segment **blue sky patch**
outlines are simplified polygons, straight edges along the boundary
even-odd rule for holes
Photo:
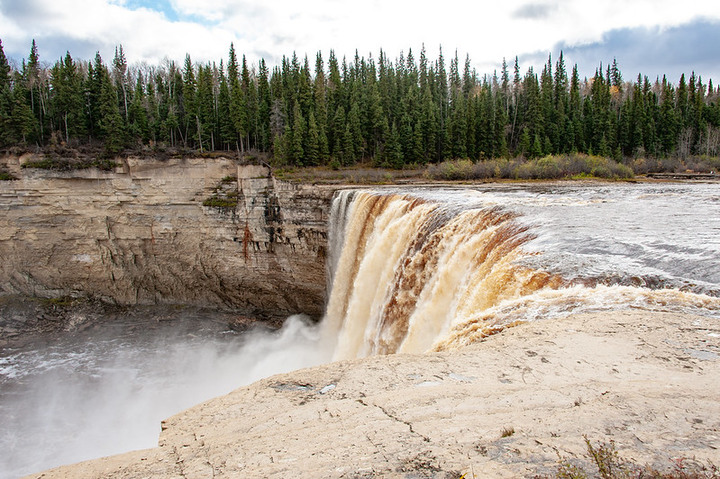
[[[169,0],[127,0],[126,5],[127,9],[136,10],[140,8],[145,8],[163,13],[168,20],[173,21],[179,21],[181,18],[172,6]]]

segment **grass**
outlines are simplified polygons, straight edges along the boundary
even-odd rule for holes
[[[213,189],[213,195],[203,201],[203,206],[221,209],[236,209],[238,202],[237,179],[235,176],[225,176]]]
[[[37,160],[29,161],[21,165],[22,168],[30,168],[51,170],[60,171],[68,171],[92,168],[97,168],[104,171],[112,171],[119,165],[115,162],[107,159],[86,159],[75,161],[64,158],[46,158]]]
[[[10,173],[2,171],[0,171],[0,181],[11,181],[19,179],[17,178],[13,175]]]
[[[621,457],[617,450],[614,442],[594,444],[585,436],[586,455],[589,460],[590,468],[581,465],[576,461],[574,463],[567,459],[560,458],[555,474],[550,476],[535,476],[536,479],[585,479],[590,478],[613,479],[651,479],[720,479],[720,469],[712,463],[703,464],[697,461],[685,458],[678,459],[671,461],[669,469],[661,470],[646,465],[642,466]]]
[[[372,185],[391,184],[425,180],[425,168],[410,166],[401,170],[396,170],[373,167],[369,164],[360,164],[352,167],[337,168],[327,167],[306,167],[298,168],[285,166],[273,169],[273,175],[280,180],[308,183],[331,184],[365,184]]]
[[[203,201],[203,206],[209,207],[220,208],[235,208],[237,205],[237,198],[224,198],[216,196],[208,198]]]

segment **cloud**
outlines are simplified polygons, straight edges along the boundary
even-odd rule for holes
[[[123,44],[129,63],[144,62],[158,64],[166,58],[181,62],[187,52],[196,63],[226,59],[230,43],[254,65],[263,57],[271,67],[295,52],[302,58],[307,55],[311,58],[320,50],[326,59],[331,48],[339,58],[354,56],[356,49],[362,56],[377,55],[381,47],[391,60],[411,47],[417,56],[423,43],[432,62],[442,46],[448,61],[457,48],[461,60],[467,53],[480,73],[491,73],[504,58],[512,59],[516,54],[529,60],[532,52],[542,52],[543,62],[548,52],[563,48],[585,58],[593,65],[608,51],[592,51],[593,45],[609,45],[623,52],[631,48],[613,36],[624,29],[648,29],[648,35],[660,34],[668,28],[686,23],[701,14],[720,21],[720,8],[715,0],[696,0],[679,8],[674,0],[604,0],[507,0],[484,5],[482,9],[470,9],[464,0],[446,0],[440,5],[429,0],[416,0],[411,9],[405,2],[371,0],[363,4],[352,0],[274,0],[270,3],[251,0],[217,0],[210,2],[195,0],[0,0],[0,35],[7,55],[16,59],[26,58],[32,39],[38,40],[41,59],[53,61],[69,50],[76,59],[91,59],[97,51],[110,60],[116,45]]]
[[[528,19],[537,20],[544,19],[550,16],[553,12],[557,10],[558,6],[554,5],[538,3],[529,3],[521,6],[512,13],[512,17],[520,19]]]
[[[646,75],[652,80],[659,76],[666,75],[670,81],[677,82],[682,74],[689,75],[692,71],[701,76],[705,82],[711,78],[720,80],[720,51],[717,47],[720,43],[720,21],[711,19],[697,19],[682,25],[665,28],[655,27],[623,28],[604,33],[599,41],[581,45],[570,45],[561,41],[551,49],[556,57],[562,49],[567,62],[577,63],[584,76],[591,76],[601,61],[605,66],[616,58],[626,80],[634,80],[638,74]],[[547,60],[548,51],[522,56],[522,62],[536,65]]]

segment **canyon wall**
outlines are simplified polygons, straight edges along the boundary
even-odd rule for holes
[[[239,166],[230,159],[180,159],[161,161],[130,157],[111,173],[95,169],[63,171],[20,168],[26,157],[7,157],[0,159],[0,165],[20,179],[0,183],[0,293],[44,297],[87,296],[122,305],[179,304],[238,310],[254,318],[279,318],[298,312],[320,317],[325,299],[325,259],[328,215],[333,189],[304,185],[296,185],[276,180],[264,166]]]

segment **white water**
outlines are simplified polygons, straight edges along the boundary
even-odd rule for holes
[[[56,465],[156,445],[161,420],[190,406],[266,376],[338,359],[396,352],[413,352],[460,347],[518,322],[551,319],[579,312],[636,308],[654,311],[678,311],[720,318],[720,184],[644,186],[640,185],[519,187],[496,186],[479,189],[433,189],[379,193],[355,191],[339,193],[332,207],[328,258],[330,294],[324,323],[315,326],[293,316],[279,332],[257,331],[238,336],[221,328],[203,334],[192,325],[170,323],[139,336],[124,329],[62,335],[47,345],[0,353],[0,477],[16,477]]]
[[[0,478],[14,478],[59,465],[156,446],[162,420],[191,406],[267,376],[327,362],[331,354],[319,347],[317,326],[300,315],[288,319],[280,331],[255,330],[241,335],[220,329],[202,332],[193,331],[193,325],[181,320],[169,322],[138,337],[129,325],[114,325],[112,338],[100,331],[85,334],[68,334],[48,347],[40,346],[18,351],[5,351],[0,358]]]
[[[342,254],[334,262],[337,266],[324,326],[337,341],[333,358],[339,359],[397,352],[420,352],[466,344],[520,322],[564,316],[574,313],[637,308],[652,311],[675,311],[720,317],[720,188],[716,185],[638,185],[538,187],[527,189],[492,187],[481,190],[430,189],[426,190],[341,193],[336,202],[348,205],[341,220],[345,230]]]

